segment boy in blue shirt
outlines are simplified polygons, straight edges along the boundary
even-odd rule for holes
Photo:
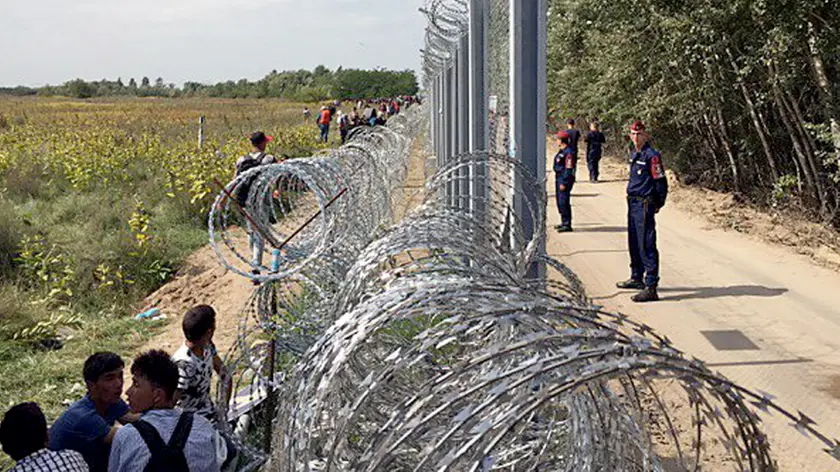
[[[122,400],[124,362],[117,354],[109,352],[100,352],[92,355],[84,362],[83,375],[88,391],[87,395],[70,406],[51,427],[49,447],[53,450],[69,449],[79,452],[84,458],[92,472],[105,472],[107,468],[110,445],[119,426],[117,423],[126,424],[137,420],[140,415],[130,414],[128,405]]]

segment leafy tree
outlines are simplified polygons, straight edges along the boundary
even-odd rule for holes
[[[663,148],[669,163],[684,180],[738,193],[760,204],[769,204],[779,182],[797,181],[792,188],[806,208],[824,220],[839,223],[840,187],[834,179],[840,154],[840,118],[837,101],[840,79],[840,11],[825,0],[699,0],[695,2],[648,0],[617,2],[609,0],[551,0],[549,28],[549,112],[557,117],[598,117],[615,129],[623,129],[632,118],[649,120],[659,147]]]
[[[97,89],[93,85],[88,83],[82,79],[75,79],[75,80],[68,82],[64,85],[67,95],[77,98],[85,99],[95,96]]]

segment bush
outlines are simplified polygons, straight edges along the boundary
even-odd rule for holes
[[[24,235],[22,222],[18,215],[14,206],[7,200],[0,198],[0,280],[8,278],[12,275],[12,271],[15,257],[17,257],[20,242]]]

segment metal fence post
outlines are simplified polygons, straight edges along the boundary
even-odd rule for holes
[[[465,34],[459,39],[458,58],[458,93],[457,112],[458,142],[456,154],[461,155],[468,152],[470,140],[470,124],[469,120],[470,114],[469,106],[470,100],[469,90],[470,80],[470,50],[469,37]],[[469,211],[470,189],[468,178],[469,172],[467,168],[460,168],[457,173],[458,198],[457,207],[462,212]]]
[[[546,72],[547,4],[546,0],[511,0],[511,75],[510,80],[511,114],[510,129],[512,154],[531,172],[538,182],[543,182],[545,178],[546,158]],[[526,211],[525,201],[516,201],[515,205],[523,226],[525,239],[531,239],[534,225],[531,214]],[[535,263],[528,271],[528,278],[543,278],[545,274],[545,266],[541,263]],[[522,197],[536,210],[537,196],[527,194]],[[537,248],[539,254],[545,253],[545,247]],[[517,189],[521,191],[521,182],[516,182]]]
[[[469,128],[470,132],[469,147],[469,152],[487,151],[489,141],[488,104],[489,82],[487,76],[487,26],[489,22],[489,0],[470,0],[469,11],[469,64],[470,77],[469,84]],[[470,211],[479,221],[483,221],[486,210],[486,204],[485,200],[488,192],[487,169],[486,165],[479,163],[470,168],[470,192],[472,205]]]

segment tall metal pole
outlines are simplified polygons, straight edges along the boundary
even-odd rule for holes
[[[547,0],[511,0],[511,6],[511,99],[511,150],[513,157],[519,159],[539,182],[544,182],[546,171],[546,85]],[[515,207],[524,228],[524,235],[528,240],[536,236],[532,234],[534,225],[533,216],[526,210],[526,201],[536,211],[541,211],[537,206],[537,195],[518,192],[522,200],[515,202]],[[536,262],[528,271],[528,278],[541,278],[545,276],[545,265]],[[545,253],[545,247],[538,247],[538,253]],[[517,182],[517,190],[522,191],[521,182]]]
[[[470,13],[469,36],[470,45],[469,52],[469,69],[470,73],[469,88],[469,153],[488,150],[489,134],[488,109],[488,98],[489,83],[486,71],[487,63],[487,34],[490,9],[489,0],[470,0],[469,9]],[[485,202],[488,192],[487,166],[483,164],[478,164],[471,167],[470,172],[470,192],[472,205],[470,211],[478,221],[483,221],[484,215],[486,211]]]
[[[470,44],[469,37],[465,34],[460,38],[458,53],[458,82],[457,121],[458,133],[457,154],[461,155],[467,153],[469,149],[470,137],[469,119],[470,115],[470,97],[469,93],[470,77]],[[468,176],[469,172],[467,168],[460,168],[457,174],[457,208],[461,211],[469,211],[468,204],[470,197]]]

